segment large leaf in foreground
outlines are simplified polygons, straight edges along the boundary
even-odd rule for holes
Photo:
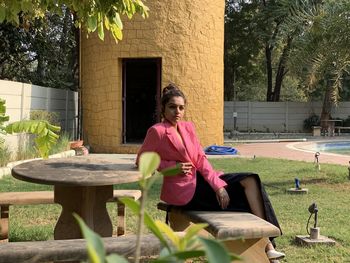
[[[37,135],[35,139],[36,146],[40,154],[43,158],[47,158],[49,154],[49,150],[57,143],[59,137],[58,132],[59,134],[61,127],[53,125],[46,121],[42,120],[23,120],[21,121],[13,122],[5,127],[5,131],[10,134],[17,133],[31,133]]]

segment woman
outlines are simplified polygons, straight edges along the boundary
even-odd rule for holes
[[[163,121],[152,126],[148,131],[143,144],[138,152],[137,163],[141,153],[148,151],[153,151],[159,153],[161,160],[159,170],[179,164],[181,168],[182,173],[176,176],[164,177],[160,198],[169,204],[181,206],[185,209],[219,211],[221,210],[250,212],[266,220],[279,228],[280,227],[270,202],[257,174],[247,173],[235,173],[225,174],[214,170],[208,161],[195,133],[194,125],[190,122],[182,121],[185,113],[186,99],[182,91],[173,84],[170,84],[163,89],[161,102]],[[282,258],[286,255],[275,250],[274,245],[270,242],[265,249],[268,257],[271,261]]]

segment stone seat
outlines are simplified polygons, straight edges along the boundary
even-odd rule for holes
[[[165,203],[158,203],[158,209],[168,212],[170,227],[175,231],[184,231],[192,223],[204,223],[208,224],[205,235],[210,235],[218,239],[223,240],[223,242],[230,252],[239,255],[244,259],[239,262],[254,263],[260,263],[269,262],[264,249],[269,241],[268,237],[276,237],[281,234],[279,228],[264,220],[250,213],[242,212],[212,211],[198,211],[184,210],[175,206],[170,206]]]
[[[25,205],[48,204],[54,204],[54,191],[34,191],[30,192],[0,192],[0,239],[4,239],[8,238],[9,220],[9,207],[12,205]],[[137,200],[141,197],[141,190],[133,190],[113,190],[113,197],[107,202],[117,202],[117,213],[118,217],[117,228],[117,235],[125,235],[125,205],[119,201],[119,198],[124,197],[128,197]]]

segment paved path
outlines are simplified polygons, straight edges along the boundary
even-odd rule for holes
[[[238,151],[240,155],[250,157],[256,156],[257,157],[265,157],[285,159],[313,162],[315,161],[315,150],[312,150],[311,146],[315,142],[278,142],[274,143],[268,142],[266,143],[250,143],[238,144],[234,146]],[[319,158],[319,163],[327,163],[345,165],[349,166],[350,156],[329,153],[321,152]]]

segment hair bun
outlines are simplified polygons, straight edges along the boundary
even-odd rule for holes
[[[178,91],[180,90],[175,84],[171,83],[170,83],[165,87],[163,88],[163,92],[162,90],[163,95],[169,93],[167,92]]]

